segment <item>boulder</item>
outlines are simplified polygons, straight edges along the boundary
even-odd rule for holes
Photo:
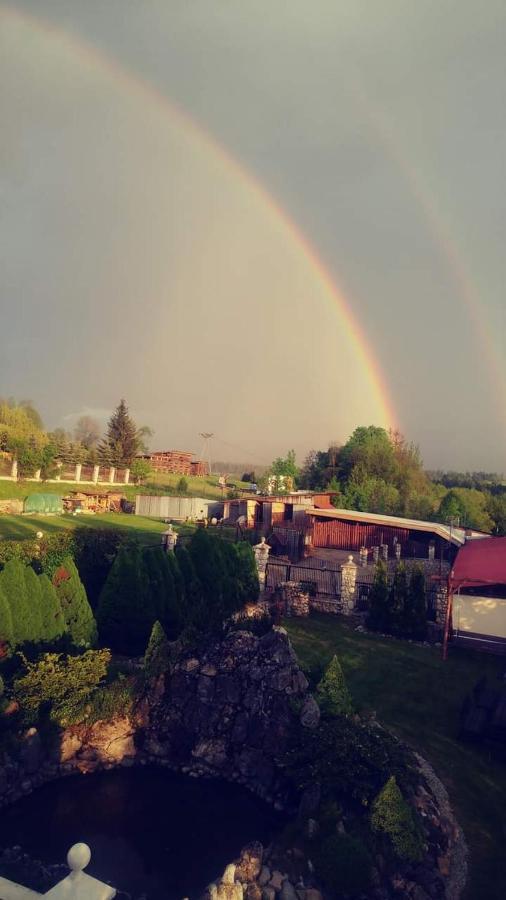
[[[311,695],[303,703],[300,714],[300,721],[303,727],[310,729],[315,729],[318,727],[320,719],[320,709],[315,699]]]

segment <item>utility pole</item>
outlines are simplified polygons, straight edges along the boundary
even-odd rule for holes
[[[208,463],[209,473],[210,475],[212,473],[211,450],[211,441],[215,433],[204,432],[198,434],[203,440],[202,448],[200,458]]]

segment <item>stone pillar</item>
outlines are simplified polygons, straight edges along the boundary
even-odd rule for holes
[[[81,463],[76,463],[75,468],[75,480],[76,482],[80,482],[81,477],[82,465]]]
[[[98,465],[94,465],[93,469],[92,480],[95,484],[98,482],[99,478],[100,466]]]
[[[58,471],[56,475],[55,476],[55,480],[59,481],[61,480],[61,476],[62,462],[57,462],[57,467]]]
[[[430,561],[434,561],[435,557],[435,543],[434,541],[430,541],[428,547],[428,558]]]
[[[341,599],[344,615],[350,615],[355,607],[355,594],[356,582],[357,566],[353,560],[353,556],[349,554],[347,563],[341,565]]]
[[[18,474],[18,464],[17,459],[13,459],[12,461],[11,472],[11,478],[12,478],[17,480]]]
[[[388,544],[382,544],[381,547],[381,552],[382,558],[384,561],[388,561]]]
[[[398,562],[401,558],[401,545],[398,541],[395,545],[395,557]]]
[[[36,481],[40,481],[41,479],[41,470],[40,468],[36,470],[34,474],[34,477]]]
[[[440,626],[444,627],[446,619],[448,600],[448,594],[446,586],[440,585],[436,594],[436,623]]]
[[[262,536],[260,543],[253,547],[256,562],[261,593],[265,592],[266,576],[266,571],[269,555],[271,548],[266,542],[265,536]]]
[[[124,474],[124,484],[127,485],[129,484],[130,473],[130,469],[128,468],[126,468]]]
[[[376,546],[372,548],[373,558],[373,563],[376,564],[379,562],[379,548],[380,547]]]
[[[108,480],[110,484],[114,484],[115,476],[115,467],[110,467]]]
[[[174,530],[172,524],[169,524],[167,530],[162,533],[162,548],[166,550],[167,552],[174,551],[178,538],[178,534]]]
[[[368,549],[365,547],[361,547],[359,553],[359,557],[360,565],[363,567],[367,567],[368,559]]]

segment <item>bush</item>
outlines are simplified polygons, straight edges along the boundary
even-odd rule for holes
[[[367,618],[367,627],[373,630],[384,632],[390,631],[391,625],[391,617],[389,593],[386,568],[383,562],[379,561],[376,567],[372,588],[369,595],[369,610]]]
[[[155,679],[167,671],[169,664],[170,650],[167,638],[163,628],[159,621],[156,621],[153,626],[147,647],[144,656],[144,670],[148,679]]]
[[[98,686],[82,710],[82,714],[88,724],[92,724],[98,721],[109,720],[115,717],[124,717],[130,715],[136,696],[136,679],[130,676],[119,675],[114,681]]]
[[[351,697],[347,688],[342,668],[335,654],[326,669],[322,678],[317,687],[316,698],[322,711],[329,716],[334,716],[338,715],[345,716],[351,715],[353,711],[353,707]]]
[[[12,618],[13,634],[13,644],[18,645],[28,642],[36,642],[40,640],[41,630],[40,604],[37,604],[39,586],[34,572],[17,558],[9,559],[0,575],[0,589],[8,602]],[[30,573],[35,579],[35,603],[28,592],[34,589],[34,585]]]
[[[37,577],[40,585],[41,636],[41,640],[48,643],[57,640],[66,632],[67,628],[60,601],[55,589],[47,575],[43,574]]]
[[[396,567],[389,595],[389,609],[390,621],[388,624],[388,630],[395,634],[402,634],[405,620],[405,613],[408,596],[408,586],[406,568],[403,563],[399,563]]]
[[[425,592],[425,578],[423,570],[419,565],[412,569],[403,618],[403,631],[405,635],[411,637],[416,640],[425,640],[427,631],[427,608]]]
[[[14,644],[14,636],[11,609],[0,583],[0,646],[5,645],[12,648]]]
[[[177,488],[176,489],[178,493],[183,494],[188,493],[189,487],[189,482],[183,475],[179,480],[177,484]]]
[[[319,847],[315,848],[312,854],[317,872],[324,882],[326,887],[336,896],[348,895],[352,897],[367,890],[370,884],[371,876],[371,860],[367,850],[363,843],[357,839],[345,834],[333,834],[324,839]]]
[[[76,566],[71,557],[65,557],[62,564],[55,572],[52,581],[62,608],[67,630],[74,644],[80,647],[87,647],[94,646],[97,641],[97,630],[95,620]]]
[[[393,774],[388,780],[376,798],[372,807],[371,824],[373,831],[385,835],[389,840],[396,856],[402,860],[412,862],[419,861],[422,856],[423,846],[420,832],[415,823],[413,812],[404,799]]]
[[[33,722],[45,711],[49,711],[50,719],[63,727],[79,722],[82,718],[83,706],[100,683],[105,678],[110,660],[110,650],[90,650],[79,656],[67,656],[51,653],[44,654],[38,661],[31,663],[21,654],[27,673],[13,682],[13,694],[20,706],[24,721]]]

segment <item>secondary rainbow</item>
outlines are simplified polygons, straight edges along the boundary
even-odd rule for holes
[[[57,25],[24,12],[2,5],[0,9],[0,16],[8,17],[12,21],[41,32],[67,45],[81,60],[99,69],[111,78],[125,90],[142,95],[143,99],[155,104],[167,115],[225,165],[261,202],[264,207],[304,256],[317,276],[329,299],[339,310],[358,360],[370,382],[382,420],[381,424],[387,427],[397,427],[398,421],[381,371],[365,336],[350,307],[350,302],[339,289],[314,248],[299,228],[251,173],[202,127],[174,102],[152,84],[124,67],[118,62],[81,38]]]

